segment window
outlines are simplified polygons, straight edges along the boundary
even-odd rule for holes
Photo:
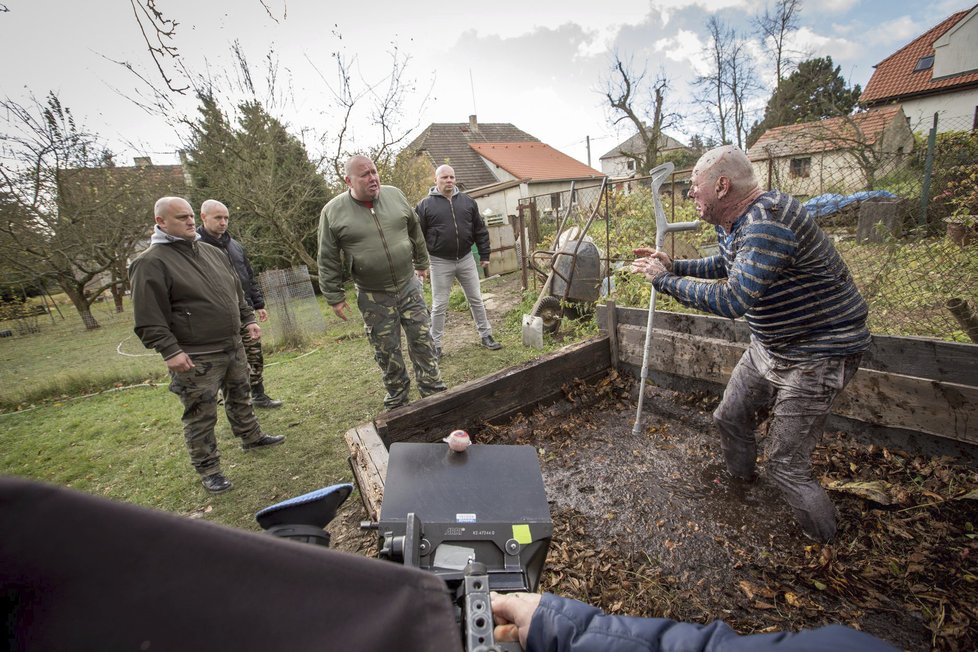
[[[922,71],[927,70],[932,68],[934,63],[934,55],[932,54],[921,57],[918,61],[914,69],[914,72]]]
[[[790,177],[795,178],[807,178],[810,176],[811,160],[810,156],[803,158],[790,159]]]
[[[630,158],[627,162],[627,170],[632,171],[634,171],[636,166],[635,165],[635,160]]]
[[[551,193],[551,209],[559,209],[561,206],[561,192]]]

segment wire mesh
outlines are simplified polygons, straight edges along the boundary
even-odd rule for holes
[[[266,309],[269,313],[269,320],[262,325],[264,341],[270,340],[274,346],[295,347],[304,343],[309,337],[324,333],[326,329],[326,323],[315,295],[307,267],[303,265],[287,269],[264,271],[259,276],[259,281],[266,303]]]

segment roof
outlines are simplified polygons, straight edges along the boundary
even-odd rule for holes
[[[528,178],[533,182],[602,177],[606,175],[543,143],[535,142],[517,142],[513,143],[470,143],[469,147],[476,152],[513,176],[521,179]]]
[[[638,132],[610,150],[598,159],[601,160],[623,156],[625,152],[633,154],[644,151],[644,146],[640,134]],[[659,139],[660,150],[665,151],[684,148],[684,144],[662,132]]]
[[[829,118],[817,121],[775,127],[765,131],[748,152],[749,158],[754,161],[805,153],[821,152],[842,149],[851,146],[857,142],[868,146],[875,144],[882,135],[886,127],[898,116],[902,116],[902,107],[898,105],[890,105],[847,116]]]
[[[935,52],[934,43],[949,31],[975,8],[954,14],[876,65],[875,70],[860,98],[861,103],[874,104],[903,99],[910,96],[930,94],[963,86],[978,85],[978,70],[966,71],[959,74],[933,79],[934,66],[915,72],[914,70],[919,60],[925,56],[933,56]]]
[[[496,183],[498,180],[479,155],[469,147],[469,143],[539,142],[539,140],[508,123],[492,123],[478,124],[473,116],[468,123],[432,123],[416,138],[406,148],[419,153],[425,153],[434,167],[447,163],[453,167],[459,184],[464,190]]]

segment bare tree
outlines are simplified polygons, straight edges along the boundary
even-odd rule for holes
[[[799,30],[799,18],[801,11],[801,0],[776,0],[773,12],[766,6],[763,15],[756,17],[755,22],[756,31],[765,45],[769,46],[775,69],[775,90],[780,89],[781,82],[797,62],[796,53],[790,50],[787,43],[789,36]]]
[[[748,50],[746,40],[735,37],[729,44],[725,66],[725,78],[723,82],[726,86],[730,103],[730,113],[737,146],[743,150],[746,145],[746,141],[750,128],[750,118],[747,107],[749,100],[760,91],[761,87],[757,80],[752,59]]]
[[[641,148],[632,151],[620,150],[622,155],[634,161],[637,174],[646,174],[657,165],[664,139],[663,130],[672,125],[678,116],[665,110],[665,103],[668,81],[661,72],[653,81],[647,81],[647,71],[635,72],[630,62],[627,64],[615,53],[610,78],[606,81],[604,95],[613,118],[613,124],[628,123],[636,130],[641,142]]]
[[[27,278],[54,280],[72,302],[88,329],[99,328],[90,306],[106,290],[125,282],[124,269],[120,278],[120,260],[124,264],[138,242],[147,236],[148,226],[144,221],[132,219],[132,215],[145,210],[146,180],[140,175],[115,175],[110,153],[100,145],[97,137],[78,127],[70,111],[52,92],[43,104],[36,100],[25,106],[9,99],[0,103],[7,117],[7,128],[0,139],[0,254],[8,265]]]
[[[732,141],[728,137],[731,108],[730,87],[728,79],[728,61],[735,37],[734,31],[723,24],[716,16],[712,16],[707,24],[710,41],[704,53],[710,61],[710,72],[695,79],[693,83],[697,90],[697,101],[706,111],[707,120],[711,123],[722,144],[728,144]]]

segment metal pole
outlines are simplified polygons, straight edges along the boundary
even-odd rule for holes
[[[927,215],[928,209],[930,188],[932,177],[934,154],[936,147],[936,139],[938,120],[938,113],[934,112],[933,125],[928,136],[928,146],[925,164],[925,169],[921,195],[921,209],[918,221],[918,226],[925,226],[927,222]]]

